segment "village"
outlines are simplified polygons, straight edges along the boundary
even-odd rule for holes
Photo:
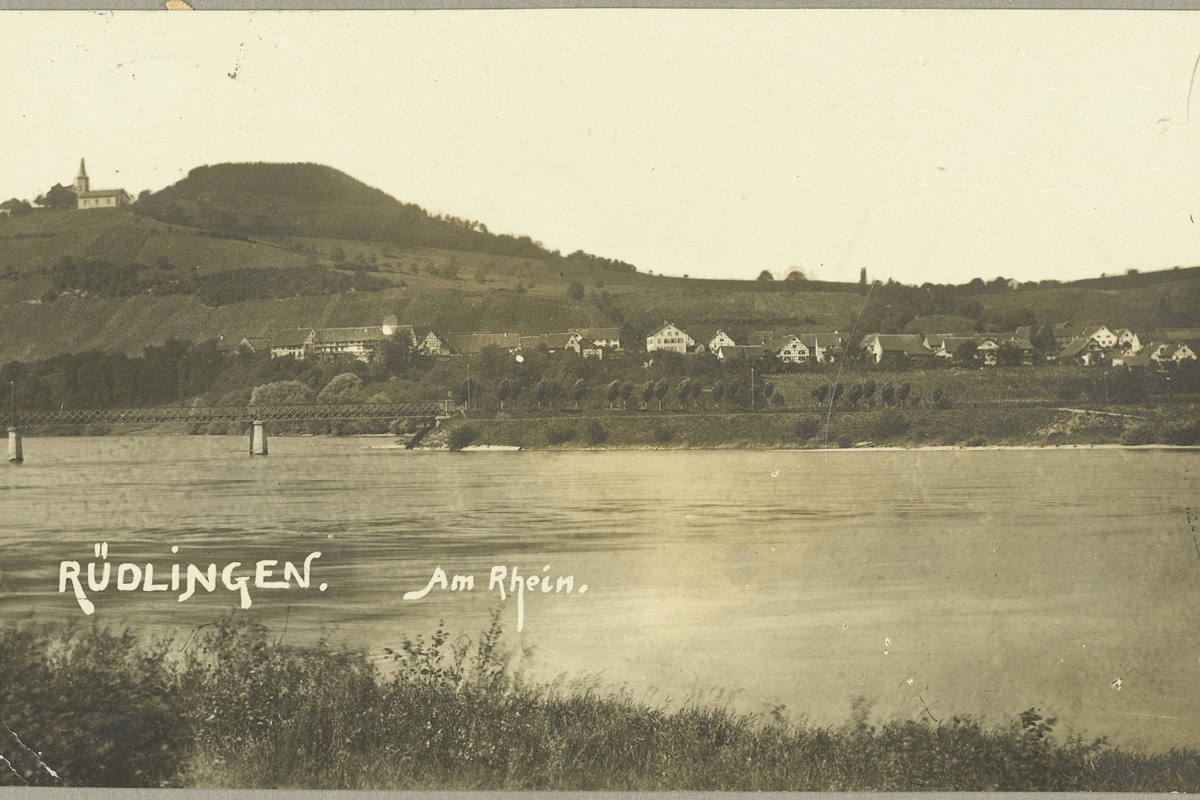
[[[395,342],[417,354],[432,357],[471,356],[492,347],[515,355],[531,351],[600,359],[610,354],[644,349],[646,355],[661,352],[713,357],[723,363],[773,362],[779,366],[838,364],[846,358],[874,365],[947,365],[993,367],[1031,365],[1039,363],[1134,369],[1161,369],[1184,362],[1195,362],[1200,351],[1200,329],[1166,329],[1141,335],[1127,328],[1112,328],[1102,325],[1077,328],[1068,322],[1043,327],[1024,326],[1011,333],[890,334],[874,332],[858,337],[831,330],[785,333],[761,330],[742,334],[729,327],[695,326],[689,331],[668,321],[640,341],[623,341],[621,328],[579,328],[563,332],[534,334],[475,332],[440,333],[432,329],[402,324],[354,327],[304,328],[277,332],[267,336],[222,336],[217,348],[223,352],[269,353],[272,358],[317,359],[350,357],[365,362],[377,357],[384,342]]]

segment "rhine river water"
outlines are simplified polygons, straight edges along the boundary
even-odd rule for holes
[[[284,641],[305,642],[325,636],[379,653],[410,635],[431,634],[442,619],[451,631],[475,636],[498,606],[509,643],[532,646],[522,665],[537,677],[592,677],[669,707],[699,699],[833,727],[847,722],[856,697],[870,702],[872,718],[971,715],[1006,723],[1031,706],[1058,720],[1062,734],[1105,735],[1127,749],[1200,746],[1200,452],[1155,450],[789,451],[413,452],[383,447],[390,439],[274,438],[269,458],[250,458],[241,437],[26,438],[26,464],[0,467],[0,619],[99,622],[155,634],[174,629],[178,641],[230,609],[259,621]],[[247,577],[251,609],[238,609],[242,594],[219,585],[180,602],[181,591],[117,591],[117,566],[153,564],[155,585],[169,585],[172,564],[223,567],[234,562],[231,578]],[[487,586],[494,566],[525,575],[574,578],[572,593],[525,589],[523,630],[517,632],[517,597]],[[283,561],[302,565],[312,552],[309,587],[254,587],[256,561],[278,560],[266,582],[285,578]],[[58,592],[62,561],[78,561],[94,615],[85,616],[72,590]],[[402,597],[423,588],[440,565],[448,577],[474,575],[474,589]],[[103,541],[114,572],[106,591],[87,591],[86,569]]]

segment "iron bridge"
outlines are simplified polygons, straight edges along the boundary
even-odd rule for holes
[[[81,425],[104,424],[211,423],[217,422],[355,420],[415,418],[432,418],[448,416],[452,409],[448,402],[422,402],[418,403],[359,403],[351,404],[323,403],[147,408],[38,410],[19,412],[17,421],[21,426],[40,425]]]

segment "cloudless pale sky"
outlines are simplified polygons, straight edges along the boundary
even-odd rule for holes
[[[32,198],[57,182],[68,184],[85,156],[93,188],[161,189],[199,165],[235,161],[311,161],[331,165],[402,200],[487,224],[492,231],[525,234],[566,252],[578,249],[635,263],[642,271],[699,277],[744,277],[796,267],[824,279],[857,280],[861,266],[873,277],[915,283],[1006,277],[1067,279],[1200,263],[1200,86],[1191,88],[1200,51],[1200,12],[681,10],[586,10],[323,12],[0,12],[0,126],[5,140],[0,197]]]

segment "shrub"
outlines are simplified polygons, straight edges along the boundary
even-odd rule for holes
[[[661,444],[665,444],[671,441],[675,435],[675,430],[667,426],[661,426],[656,427],[653,434],[655,440]]]
[[[795,438],[807,440],[817,436],[821,430],[822,422],[820,418],[814,416],[810,416],[802,419],[798,422],[794,430]]]
[[[554,445],[562,444],[575,438],[577,432],[574,427],[563,425],[552,425],[546,431],[546,439],[549,444]]]
[[[474,442],[480,435],[479,431],[468,425],[462,425],[452,430],[449,435],[448,440],[449,448],[453,451],[459,451]]]
[[[164,786],[181,767],[192,731],[186,716],[189,706],[185,690],[168,657],[169,641],[144,645],[130,632],[114,633],[98,626],[47,633],[45,628],[10,626],[0,631],[0,673],[7,677],[0,684],[0,704],[6,725],[69,785],[144,787]],[[47,783],[36,776],[36,767],[10,752],[7,757],[24,772],[24,781]]]
[[[1121,444],[1128,446],[1135,446],[1152,444],[1160,441],[1160,434],[1156,425],[1147,423],[1134,425],[1130,429],[1125,430],[1121,438]]]
[[[897,438],[906,434],[910,426],[908,421],[902,413],[893,409],[887,409],[880,414],[873,427],[872,438],[876,440],[884,440]]]
[[[607,432],[599,421],[593,420],[589,424],[585,430],[585,437],[587,442],[591,445],[598,445],[607,440],[608,436]]]

